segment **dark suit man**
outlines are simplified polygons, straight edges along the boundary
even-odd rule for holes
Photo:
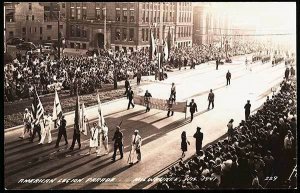
[[[141,78],[142,76],[140,71],[138,71],[137,74],[137,85],[140,85]]]
[[[74,131],[72,143],[70,148],[68,148],[72,151],[74,148],[76,140],[77,142],[80,150],[81,147],[80,136],[80,134],[79,125],[74,124]],[[75,120],[74,121],[75,123]]]
[[[175,99],[173,98],[169,98],[168,103],[168,111],[167,115],[169,118],[171,112],[171,116],[175,115],[174,114],[174,110],[173,112],[172,108],[175,102]]]
[[[219,60],[217,57],[216,62],[216,70],[218,70]]]
[[[30,142],[33,142],[34,139],[37,132],[39,139],[40,142],[41,138],[41,127],[39,122],[36,123],[34,120],[33,131],[33,133],[30,139]]]
[[[285,79],[288,79],[289,78],[289,74],[290,72],[289,68],[286,68],[285,73]]]
[[[66,121],[64,115],[63,115],[60,120],[60,125],[58,129],[59,131],[58,130],[58,135],[56,143],[55,148],[58,148],[59,147],[59,143],[61,139],[62,136],[64,136],[65,141],[65,145],[69,144],[68,143],[66,129]]]
[[[210,109],[210,104],[212,104],[212,110],[214,107],[214,92],[213,94],[212,89],[210,89],[210,94],[209,92],[208,98],[209,104],[208,105],[208,109]]]
[[[227,85],[230,85],[231,73],[230,74],[229,69],[226,75]]]
[[[146,105],[146,112],[149,112],[150,110],[150,100],[152,96],[151,93],[147,92],[149,91],[147,89],[144,96],[144,100]]]
[[[247,100],[247,104],[244,106],[245,112],[245,121],[247,121],[250,114],[250,109],[251,107],[250,100]]]
[[[129,89],[130,85],[129,80],[128,82],[128,78],[126,78],[125,83],[125,90],[126,88],[124,95],[126,95]]]
[[[112,140],[114,141],[114,151],[113,155],[112,160],[115,161],[117,149],[119,149],[120,155],[121,156],[120,159],[124,158],[123,157],[123,134],[124,133],[120,132],[120,128],[118,125],[117,127]]]
[[[127,111],[130,107],[131,104],[134,109],[134,107],[135,106],[132,101],[134,96],[134,94],[132,90],[131,91],[131,87],[129,87],[129,89],[127,93],[127,99],[129,99],[129,101]]]
[[[197,112],[198,112],[196,102],[195,104],[194,99],[192,99],[192,100],[188,106],[189,107],[190,107],[191,118],[191,122],[192,122],[194,113]]]
[[[199,155],[202,148],[203,134],[204,133],[200,132],[201,128],[199,127],[197,127],[197,131],[196,132],[193,136],[196,140],[196,151],[197,155]]]

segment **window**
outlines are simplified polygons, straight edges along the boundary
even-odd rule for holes
[[[142,14],[142,22],[145,22],[145,11],[143,9]]]
[[[134,30],[135,29],[131,28],[129,30],[129,41],[133,41],[134,37]]]
[[[34,15],[32,15],[32,21],[34,21]]]
[[[156,27],[155,29],[154,27],[153,32],[154,39],[156,39]]]
[[[85,20],[87,16],[87,12],[86,8],[83,8],[82,13],[82,17],[84,18],[81,18]]]
[[[127,22],[127,13],[128,15],[127,11],[128,10],[123,10],[123,22]]]
[[[101,12],[100,8],[96,8],[96,19],[99,20],[101,19]]]
[[[149,11],[146,11],[146,22],[149,22]]]
[[[65,8],[65,3],[62,3],[62,8]]]
[[[29,3],[29,10],[32,10],[32,3]]]
[[[79,26],[77,24],[76,27],[76,37],[80,37],[81,35],[81,31]]]
[[[60,29],[63,29],[63,25],[60,25]]]
[[[125,54],[126,53],[127,53],[126,47],[122,47],[122,48]]]
[[[142,29],[142,41],[145,41],[145,29]]]
[[[13,37],[14,36],[14,32],[12,31],[10,31],[9,34],[10,37]]]
[[[130,10],[130,22],[134,22],[134,10]]]
[[[40,28],[40,34],[42,34],[42,32],[43,28],[41,26]]]
[[[73,8],[71,8],[71,19],[75,19],[75,9]]]
[[[47,40],[51,40],[51,36],[47,36]]]
[[[51,30],[52,29],[52,25],[47,25],[47,30]]]
[[[101,14],[101,17],[104,21],[105,17],[105,9],[103,7]]]
[[[146,32],[146,41],[149,41],[149,31],[147,27]]]
[[[81,8],[77,9],[77,20],[80,20],[81,18],[81,9],[79,9]]]
[[[160,11],[158,9],[157,14],[157,22],[160,22]]]
[[[157,18],[156,17],[156,11],[154,11],[153,16],[153,17],[155,23]]]
[[[27,14],[26,18],[27,22],[29,20],[29,16]]]
[[[157,38],[158,40],[160,36],[159,31],[160,33],[159,27],[157,30]]]
[[[121,13],[121,11],[120,10],[116,10],[116,21],[120,21]]]
[[[127,29],[125,28],[123,28],[122,33],[122,37],[123,39],[121,40],[126,41],[127,41]]]
[[[36,31],[36,26],[35,29],[35,34],[37,30]]]
[[[83,49],[86,49],[86,43],[83,43],[82,46]]]
[[[87,31],[84,27],[82,31],[82,35],[85,39],[87,36]]]
[[[43,40],[41,35],[39,38],[41,40]]]
[[[120,40],[121,33],[119,28],[116,28],[116,35],[115,40]]]
[[[70,47],[73,48],[74,48],[74,43],[70,43]]]

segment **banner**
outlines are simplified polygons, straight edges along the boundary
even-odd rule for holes
[[[152,98],[150,100],[150,107],[156,109],[168,111],[168,100]],[[175,102],[172,107],[171,110],[175,112],[180,112],[185,113],[186,111],[186,102]],[[134,103],[138,105],[146,106],[144,99],[144,96],[135,96],[134,99]]]

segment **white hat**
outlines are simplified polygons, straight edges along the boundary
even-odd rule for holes
[[[135,130],[134,133],[139,133],[139,130]]]

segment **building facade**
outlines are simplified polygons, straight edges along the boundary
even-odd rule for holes
[[[165,39],[170,29],[170,31],[174,46],[192,46],[193,14],[192,3],[188,2],[128,2],[70,2],[66,4],[66,38],[67,46],[73,48],[78,47],[83,49],[94,48],[110,48],[116,50],[144,50],[149,48],[150,44],[150,26],[155,37],[158,43]]]
[[[59,23],[60,32],[63,38],[65,35],[66,28],[65,21],[65,3],[55,3],[45,2],[41,3],[35,2],[12,2],[10,3],[6,3],[5,10],[6,10],[5,17],[6,24],[7,38],[8,39],[15,37],[21,38],[27,41],[36,43],[49,42],[53,41],[58,39],[58,19],[60,19],[60,25]]]

